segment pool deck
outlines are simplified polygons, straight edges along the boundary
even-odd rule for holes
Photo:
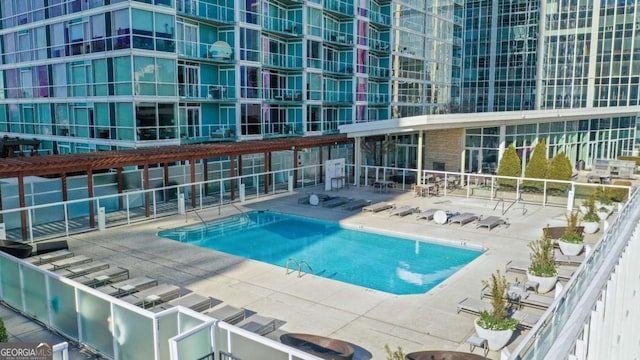
[[[201,222],[195,214],[180,215],[69,237],[70,247],[77,254],[83,254],[129,269],[132,276],[144,275],[187,288],[203,295],[211,296],[233,306],[241,307],[281,320],[279,330],[266,336],[276,340],[282,332],[310,333],[345,340],[367,350],[359,352],[356,360],[386,358],[385,343],[394,349],[401,346],[405,353],[424,350],[452,350],[469,352],[467,338],[475,333],[473,326],[475,316],[456,312],[456,303],[467,297],[480,298],[481,282],[497,269],[502,271],[509,260],[529,261],[528,242],[540,238],[544,225],[562,226],[566,224],[564,208],[526,205],[524,212],[521,204],[511,207],[503,216],[501,204],[494,210],[497,202],[453,196],[416,197],[410,192],[391,191],[384,193],[374,192],[369,188],[351,188],[328,192],[318,188],[303,188],[291,193],[269,196],[239,204],[243,211],[269,210],[340,222],[348,226],[418,239],[429,239],[457,245],[481,246],[489,250],[428,293],[416,295],[396,295],[368,289],[307,274],[301,277],[294,273],[286,275],[283,268],[157,237],[157,231]],[[369,200],[394,202],[397,206],[410,205],[424,210],[432,208],[508,218],[510,227],[498,226],[490,231],[472,224],[437,225],[432,221],[416,220],[416,215],[390,216],[389,212],[372,213],[300,204],[298,198],[314,192],[331,194]],[[198,214],[206,221],[239,213],[233,205],[199,210]],[[523,334],[517,331],[508,347],[514,349]],[[594,243],[601,234],[587,235],[585,243]],[[499,359],[499,352],[489,352],[489,358]],[[507,273],[508,280],[516,280],[516,274]],[[520,281],[525,276],[518,274]]]

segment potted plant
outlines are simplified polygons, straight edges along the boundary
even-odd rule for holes
[[[595,193],[596,203],[596,207],[598,210],[598,212],[605,212],[605,210],[601,210],[603,207],[610,214],[612,213],[615,207],[612,200],[607,194],[607,193],[603,187],[598,187]]]
[[[479,318],[476,319],[474,324],[476,332],[479,337],[486,339],[490,350],[500,350],[508,343],[518,323],[516,319],[508,317],[506,295],[509,286],[506,277],[497,270],[491,277],[489,281],[483,280],[483,285],[490,287],[491,297],[491,312],[486,311],[482,311]]]
[[[578,255],[582,250],[584,246],[583,242],[583,238],[582,234],[578,231],[579,219],[580,216],[577,210],[570,213],[565,215],[567,222],[564,233],[558,240],[559,247],[563,254],[568,255]]]
[[[529,281],[536,281],[539,285],[538,292],[545,293],[551,291],[554,287],[557,281],[557,271],[553,255],[553,249],[554,245],[548,230],[548,228],[543,231],[543,235],[540,239],[530,242],[528,246],[532,252],[530,255],[531,263],[528,269],[527,274]]]
[[[405,355],[401,347],[398,347],[397,350],[391,350],[390,346],[387,344],[385,344],[385,348],[387,355],[387,360],[405,360]]]
[[[584,214],[582,218],[582,224],[584,228],[584,233],[590,234],[594,233],[598,231],[600,218],[596,212],[595,203],[595,198],[592,194],[583,202],[583,206],[585,209]]]

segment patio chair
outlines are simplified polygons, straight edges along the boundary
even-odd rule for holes
[[[570,255],[558,254],[554,254],[554,262],[559,265],[567,265],[578,266],[583,262],[585,258],[584,255]]]
[[[129,279],[129,273],[128,269],[123,268],[119,267],[110,267],[106,269],[96,272],[90,273],[74,278],[74,280],[87,286],[91,287],[95,287],[102,286],[106,284],[122,281]]]
[[[39,265],[40,268],[52,271],[75,266],[91,262],[93,259],[85,255],[78,255],[74,256]]]
[[[133,278],[99,287],[96,289],[114,297],[120,297],[128,295],[134,292],[140,291],[157,285],[158,281],[154,279],[144,276],[141,276]]]
[[[69,278],[75,278],[83,275],[102,270],[109,268],[110,265],[108,263],[99,261],[93,261],[88,263],[80,265],[67,268],[60,269],[53,271],[60,275]]]
[[[163,303],[180,297],[181,292],[181,288],[175,285],[169,284],[162,284],[139,291],[123,297],[121,299],[131,304],[145,308],[154,306],[160,303]]]
[[[362,209],[363,212],[367,212],[378,213],[378,212],[393,208],[394,204],[393,203],[383,202],[379,202],[371,205],[365,206]]]
[[[55,251],[46,253],[41,255],[37,255],[31,256],[24,260],[35,265],[40,265],[48,263],[66,258],[72,257],[75,255],[73,252],[65,249]]]
[[[492,305],[488,302],[473,298],[468,297],[460,301],[457,305],[457,313],[464,312],[476,315],[481,313],[482,311],[486,311],[490,312],[492,309]]]
[[[533,293],[527,293],[527,295],[521,298],[519,302],[521,306],[526,306],[535,308],[545,310],[554,302],[554,298]]]
[[[345,204],[343,207],[345,210],[349,210],[351,211],[363,208],[363,207],[371,204],[371,200],[355,199]]]
[[[245,319],[245,309],[237,308],[230,305],[224,305],[224,306],[206,311],[205,314],[214,318],[233,325],[236,324]]]
[[[334,208],[345,204],[353,200],[345,197],[335,197],[337,198],[332,198],[323,202],[321,206],[329,208]]]
[[[397,216],[402,217],[416,212],[419,211],[419,207],[413,207],[406,205],[401,207],[392,209],[389,216]]]
[[[250,331],[259,335],[265,335],[276,330],[276,320],[273,318],[263,316],[255,314],[246,318],[237,324],[235,325],[246,330]]]
[[[151,310],[156,312],[164,310],[177,306],[182,306],[188,308],[197,312],[203,312],[211,308],[212,304],[215,302],[220,303],[220,300],[217,300],[211,297],[204,296],[200,294],[196,293],[190,293],[185,295],[156,306]]]
[[[512,318],[518,320],[518,327],[524,330],[530,329],[540,320],[541,316],[540,314],[536,314],[528,312],[521,310],[516,310],[509,316]]]
[[[422,219],[429,220],[433,220],[434,216],[434,214],[438,211],[442,211],[439,209],[427,209],[429,210],[425,210],[418,213],[416,218],[417,220]]]
[[[449,224],[458,223],[462,226],[468,223],[478,220],[479,216],[475,214],[466,212],[451,217],[448,222]]]
[[[489,231],[495,227],[502,225],[509,226],[508,220],[497,216],[487,216],[489,217],[479,219],[476,225],[476,228],[486,227]]]
[[[529,262],[517,261],[510,260],[505,266],[505,272],[510,272],[527,274],[526,273],[529,267]],[[575,271],[569,269],[559,268],[555,270],[557,270],[558,280],[568,281],[573,275]]]

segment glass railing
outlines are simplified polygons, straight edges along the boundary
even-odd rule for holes
[[[36,321],[43,323],[48,327],[108,358],[123,358],[125,354],[135,354],[138,358],[164,360],[201,358],[222,350],[238,358],[252,359],[251,354],[261,354],[261,359],[268,360],[293,359],[317,359],[306,353],[286,346],[273,340],[250,333],[244,330],[181,306],[177,306],[158,312],[148,310],[79,283],[4,253],[0,251],[0,298],[9,305]],[[54,359],[65,359],[66,347],[64,343],[56,345],[52,348]],[[26,281],[15,281],[22,278]]]
[[[292,70],[297,69],[302,70],[303,58],[300,56],[296,56],[284,54],[263,52],[262,57],[262,61],[265,66],[275,67]]]
[[[368,39],[368,44],[370,48],[370,49],[385,52],[390,50],[390,45],[388,41],[377,39]]]
[[[193,58],[206,59],[210,61],[226,63],[231,63],[234,59],[234,54],[232,48],[233,44],[228,44],[229,46],[223,46],[213,45],[217,42],[209,43],[203,43],[187,41],[178,41],[177,43],[178,55],[180,56]]]
[[[352,62],[343,62],[331,61],[327,61],[323,63],[323,70],[331,73],[345,75],[353,74],[353,70],[354,70]]]
[[[176,9],[177,13],[197,17],[228,24],[235,23],[233,1],[226,5],[220,4],[213,4],[208,2],[197,0],[176,0]]]
[[[391,24],[390,16],[386,14],[384,14],[380,12],[375,12],[371,11],[369,16],[372,23],[385,25],[386,26],[390,26]]]
[[[353,2],[329,0],[328,0],[325,3],[325,8],[331,10],[331,11],[342,15],[351,16],[354,14],[354,9]]]
[[[337,44],[350,45],[354,44],[353,43],[353,35],[348,33],[341,32],[330,30],[325,30],[324,33],[324,40],[330,42]]]
[[[275,17],[263,16],[263,25],[262,25],[265,30],[279,33],[284,34],[297,36],[298,35],[302,35],[302,23],[293,21],[286,19]]]

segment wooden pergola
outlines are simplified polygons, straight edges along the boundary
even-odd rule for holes
[[[122,168],[134,166],[143,168],[143,189],[149,190],[149,165],[164,164],[165,185],[169,179],[169,163],[188,161],[191,166],[191,183],[196,183],[196,164],[203,159],[205,181],[207,181],[207,158],[230,157],[230,178],[236,175],[236,161],[239,175],[242,175],[241,155],[263,153],[265,158],[265,172],[271,172],[271,154],[276,151],[293,150],[293,163],[297,165],[297,154],[298,150],[327,146],[329,159],[331,155],[331,146],[349,144],[353,145],[353,140],[342,134],[310,137],[284,138],[239,142],[199,144],[143,148],[128,150],[70,154],[5,158],[0,159],[0,179],[9,178],[17,178],[19,193],[19,204],[21,208],[26,207],[24,181],[25,176],[38,176],[61,177],[63,202],[68,200],[67,187],[67,174],[87,173],[88,198],[94,198],[93,173],[116,168],[118,193],[122,193]],[[21,211],[21,218],[23,239],[27,237],[27,228],[26,211]],[[95,227],[93,202],[89,202],[89,212],[90,226]],[[150,201],[148,194],[145,199],[145,213],[147,217],[151,216]],[[235,183],[231,180],[231,197],[235,199]],[[265,175],[264,188],[267,193],[269,186],[269,177]],[[192,196],[192,206],[196,207],[196,198]],[[324,162],[320,151],[320,165]],[[297,179],[297,170],[294,170],[294,179]],[[192,193],[196,191],[195,185],[192,185]]]

